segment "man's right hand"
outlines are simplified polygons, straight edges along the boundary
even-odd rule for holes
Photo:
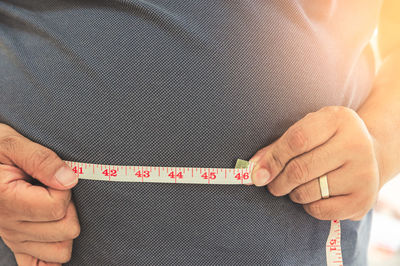
[[[70,260],[73,240],[80,234],[80,226],[75,207],[71,199],[71,188],[77,184],[78,179],[74,172],[51,150],[27,139],[10,127],[4,124],[0,124],[0,235],[4,242],[14,253],[18,265],[22,266],[29,265],[59,265]],[[41,182],[43,186],[31,184],[32,177]]]

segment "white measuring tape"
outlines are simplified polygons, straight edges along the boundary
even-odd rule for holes
[[[326,244],[326,248],[327,266],[338,265],[343,265],[342,254],[340,242],[341,234],[340,221],[338,220],[332,220],[331,223],[330,231]]]
[[[65,161],[81,179],[99,180],[106,181],[135,182],[170,183],[203,184],[214,184],[239,185],[251,182],[251,171],[254,167],[254,163],[248,163],[242,160],[238,160],[237,167],[233,169],[231,168],[198,168],[176,167],[133,166],[102,165]],[[246,164],[246,168],[239,167],[244,164]]]
[[[84,163],[79,162],[65,161],[72,169],[76,173],[80,179],[84,179],[106,181],[133,182],[156,183],[173,183],[196,184],[212,184],[235,185],[241,185],[251,183],[251,174],[254,167],[255,163],[238,159],[235,168],[199,168],[177,167],[134,166],[109,165]],[[339,266],[343,265],[341,248],[340,243],[340,221],[336,220],[331,221],[330,232],[326,244],[326,252],[327,266]]]

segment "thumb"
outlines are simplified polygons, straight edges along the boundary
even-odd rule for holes
[[[66,163],[58,157],[58,155],[53,151],[41,145],[31,141],[9,127],[8,130],[0,131],[0,163],[10,163],[14,164],[32,177],[49,187],[62,190],[69,189],[76,185],[78,181],[78,177]]]

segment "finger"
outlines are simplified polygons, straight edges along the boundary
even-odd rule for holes
[[[47,191],[44,187],[35,186],[23,181],[16,185],[15,191],[8,192],[8,195],[4,195],[6,199],[13,199],[11,200],[7,200],[7,204],[4,205],[3,215],[7,215],[4,220],[15,221],[46,222],[59,220],[65,217],[71,198],[71,191],[63,191],[53,190],[49,188]]]
[[[325,174],[341,167],[348,159],[348,151],[342,147],[340,137],[335,136],[326,143],[289,161],[283,170],[273,181],[268,184],[269,189],[273,195],[280,196],[288,194],[295,188]]]
[[[264,147],[256,152],[248,161],[256,164],[259,159],[273,146],[270,145],[265,147]],[[248,183],[244,183],[244,185],[251,186],[249,185],[254,185],[253,181],[251,180],[250,179]],[[272,144],[276,142],[278,140],[275,140]]]
[[[61,264],[59,263],[50,263],[39,260],[38,259],[26,254],[18,253],[19,254],[14,254],[17,262],[18,266],[33,266],[31,265],[40,266],[61,266]]]
[[[80,233],[80,227],[78,218],[74,204],[71,202],[68,209],[66,216],[61,220],[54,222],[18,222],[14,223],[13,227],[9,229],[2,230],[1,235],[10,240],[16,242],[30,241],[39,242],[56,242],[70,240],[74,239],[78,237]]]
[[[322,108],[320,111],[308,114],[289,128],[272,146],[257,162],[252,174],[253,183],[259,185],[257,186],[265,185],[275,178],[283,169],[289,160],[299,155],[309,151],[324,143],[334,136],[337,130],[338,124],[335,118],[335,114],[331,110],[331,108]]]
[[[20,180],[28,181],[32,179],[23,171],[17,167],[10,165],[8,165],[0,164],[0,176],[1,180],[0,184],[2,185],[6,185],[10,183],[15,181]]]
[[[351,181],[351,175],[353,174],[348,172],[347,168],[343,167],[339,169],[326,174],[327,178],[328,186],[330,197],[337,196],[346,195],[350,194],[355,191],[358,185]],[[317,201],[322,199],[320,186],[318,178],[312,180],[307,183],[297,187],[289,193],[289,197],[293,202],[302,204],[306,204]]]
[[[16,242],[10,241],[5,238],[3,238],[4,243],[16,254],[26,254],[38,259],[46,262],[57,263],[65,263],[69,261],[71,257],[73,240],[58,242],[51,242],[47,243],[35,242]]]
[[[273,144],[275,144],[278,140],[278,139],[274,141],[269,145],[264,147],[257,151],[249,160],[249,162],[257,163],[257,162],[268,150],[272,148]]]
[[[1,178],[0,187],[1,191],[0,200],[4,203],[2,208],[3,222],[8,220],[13,222],[17,220],[28,221],[52,221],[61,219],[65,216],[66,210],[71,199],[71,194],[70,190],[61,191],[50,188],[45,188],[41,186],[36,186],[27,182],[27,177],[25,173],[19,169],[13,166],[5,165],[0,165],[0,174]]]
[[[26,266],[37,265],[38,260],[37,259],[32,257],[32,256],[26,254],[16,253],[15,256],[16,261],[18,265],[19,266]]]
[[[14,164],[21,168],[24,172],[48,186],[57,189],[69,189],[76,185],[78,179],[76,175],[68,165],[58,157],[56,153],[49,149],[29,140],[21,135],[10,127],[2,125],[0,128],[0,162],[6,164]]]
[[[331,198],[326,199],[322,199],[308,204],[304,204],[303,207],[307,213],[316,218],[320,220],[343,220],[351,218],[354,214],[356,209],[358,211],[362,203],[358,198],[351,195],[340,196],[336,196]]]
[[[47,262],[40,260],[39,259],[38,264],[37,266],[60,266],[63,264],[59,263],[55,263]]]

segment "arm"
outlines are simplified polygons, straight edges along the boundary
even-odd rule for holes
[[[398,16],[400,9],[400,1],[396,0],[385,0],[383,5],[378,27],[378,42],[379,52],[382,59],[382,64],[377,74],[371,94],[357,112],[364,121],[375,141],[376,149],[380,167],[380,187],[400,172],[400,16]]]

